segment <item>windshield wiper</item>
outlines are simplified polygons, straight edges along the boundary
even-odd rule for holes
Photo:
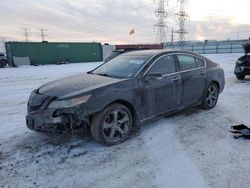
[[[124,77],[116,76],[117,75],[112,75],[104,73],[99,73],[95,75],[98,75],[112,78],[124,79]]]
[[[87,74],[95,74],[91,71],[88,71]]]
[[[104,73],[95,73],[91,72],[88,74],[91,74],[103,76],[113,78],[119,78],[124,79],[124,77],[121,77],[117,76]]]
[[[107,73],[98,73],[95,75],[98,75],[108,77],[114,77],[114,76],[106,74]]]

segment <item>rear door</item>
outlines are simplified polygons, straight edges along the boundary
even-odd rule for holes
[[[201,59],[197,57],[191,55],[183,54],[178,54],[176,55],[178,62],[178,66],[179,70],[182,80],[182,106],[186,106],[194,104],[199,102],[202,100],[204,91],[205,90],[206,74],[205,62]]]

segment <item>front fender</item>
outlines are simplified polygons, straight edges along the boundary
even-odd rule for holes
[[[92,115],[103,110],[108,105],[117,101],[124,101],[130,104],[136,110],[139,105],[140,100],[138,100],[139,95],[138,90],[137,84],[135,80],[130,80],[120,84],[115,84],[106,88],[102,88],[99,90],[94,92],[89,100],[85,105],[84,103],[84,108],[85,114],[90,115]]]

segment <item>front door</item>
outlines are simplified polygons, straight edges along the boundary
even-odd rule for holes
[[[152,65],[146,72],[142,80],[141,85],[142,90],[144,95],[143,99],[144,105],[144,112],[143,116],[148,118],[157,115],[171,111],[175,110],[180,106],[181,98],[181,83],[182,83],[180,74],[176,70],[176,64],[173,55],[165,55],[157,59]],[[162,77],[154,77],[155,74],[160,74]]]

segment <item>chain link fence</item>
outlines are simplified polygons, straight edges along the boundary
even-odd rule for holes
[[[250,40],[228,40],[226,41],[214,41],[194,42],[187,42],[182,45],[181,46],[178,42],[172,43],[171,44],[167,43],[165,46],[166,49],[181,49],[191,51],[202,54],[213,54],[232,53],[244,53],[244,50],[241,44],[250,43]]]

